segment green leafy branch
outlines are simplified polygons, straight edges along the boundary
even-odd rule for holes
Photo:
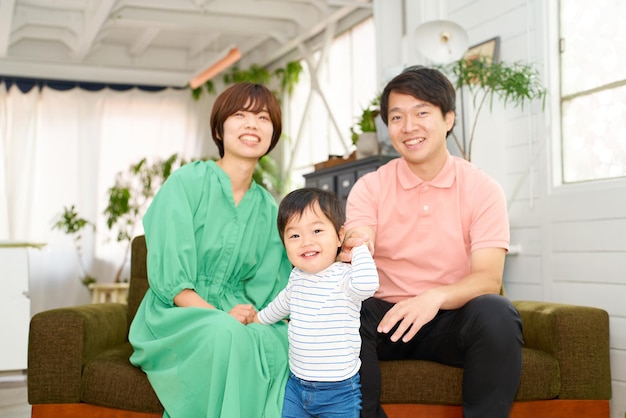
[[[462,59],[443,67],[444,71],[452,75],[456,82],[455,88],[459,89],[465,86],[472,96],[476,111],[470,132],[467,150],[462,146],[454,133],[452,134],[457,146],[465,159],[471,161],[472,147],[479,115],[485,104],[489,99],[489,109],[492,110],[495,97],[501,99],[505,107],[509,104],[523,108],[526,102],[541,99],[544,108],[547,92],[546,88],[542,84],[538,71],[532,65],[518,62],[510,64],[505,62],[494,62],[486,57],[472,60]]]
[[[87,227],[91,227],[95,232],[95,225],[86,219],[79,217],[74,204],[69,207],[64,207],[63,212],[57,217],[57,221],[53,225],[52,229],[57,229],[72,237],[79,264],[81,281],[83,285],[87,286],[97,281],[95,277],[88,273],[84,263],[82,251],[82,230]]]
[[[273,72],[256,64],[251,65],[248,69],[242,69],[238,66],[233,66],[223,76],[223,82],[227,85],[242,82],[250,82],[263,85],[269,85],[272,79],[278,79],[280,88],[280,92],[273,91],[278,98],[280,94],[286,92],[291,94],[298,81],[303,68],[299,61],[290,61],[284,67],[275,69]],[[216,90],[214,82],[209,79],[205,84],[192,90],[192,94],[194,99],[198,100],[205,90],[210,94],[215,94]]]

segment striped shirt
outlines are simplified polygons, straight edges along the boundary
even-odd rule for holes
[[[289,330],[289,361],[291,372],[300,379],[311,381],[341,381],[352,377],[359,371],[361,339],[359,334],[361,302],[372,296],[378,287],[378,276],[375,264],[367,246],[363,245],[352,249],[352,264],[336,262],[328,268],[316,274],[308,274],[297,268],[293,269],[286,287],[269,305],[258,313],[259,322],[263,324],[272,324],[290,315]]]

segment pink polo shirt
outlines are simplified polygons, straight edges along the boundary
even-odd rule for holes
[[[482,248],[503,248],[508,250],[510,235],[506,201],[503,191],[499,184],[483,172],[463,159],[449,155],[441,172],[432,181],[424,181],[411,172],[404,158],[399,158],[391,161],[374,172],[366,174],[356,182],[348,197],[346,230],[361,226],[373,226],[376,233],[374,258],[379,271],[380,285],[375,297],[394,303],[423,292],[431,288],[456,282],[470,273],[470,252]]]

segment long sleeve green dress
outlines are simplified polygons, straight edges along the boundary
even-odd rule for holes
[[[277,204],[265,189],[253,182],[239,204],[235,206],[229,177],[214,161],[190,163],[176,170],[159,190],[143,220],[148,251],[148,274],[150,287],[139,308],[130,329],[129,339],[134,348],[130,361],[145,371],[165,410],[164,417],[179,418],[275,418],[281,416],[284,388],[288,375],[288,355],[287,326],[282,322],[269,326],[257,324],[243,325],[227,313],[236,304],[249,303],[260,309],[267,305],[286,285],[291,268],[276,227]],[[176,307],[172,299],[185,288],[192,289],[218,309]]]

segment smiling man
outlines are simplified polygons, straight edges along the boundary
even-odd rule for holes
[[[361,374],[363,401],[362,417],[386,417],[380,405],[381,381],[378,360],[423,359],[463,368],[463,413],[465,418],[507,418],[519,384],[521,368],[522,325],[519,314],[509,300],[500,295],[505,255],[509,245],[509,225],[505,198],[501,187],[491,178],[465,160],[449,155],[445,141],[455,122],[455,89],[440,71],[420,66],[408,68],[388,83],[381,96],[381,116],[388,128],[392,144],[401,157],[362,177],[354,186],[347,200],[347,231],[341,258],[347,260],[347,251],[367,236],[379,272],[380,287],[373,297],[363,302],[361,314],[362,360]]]

